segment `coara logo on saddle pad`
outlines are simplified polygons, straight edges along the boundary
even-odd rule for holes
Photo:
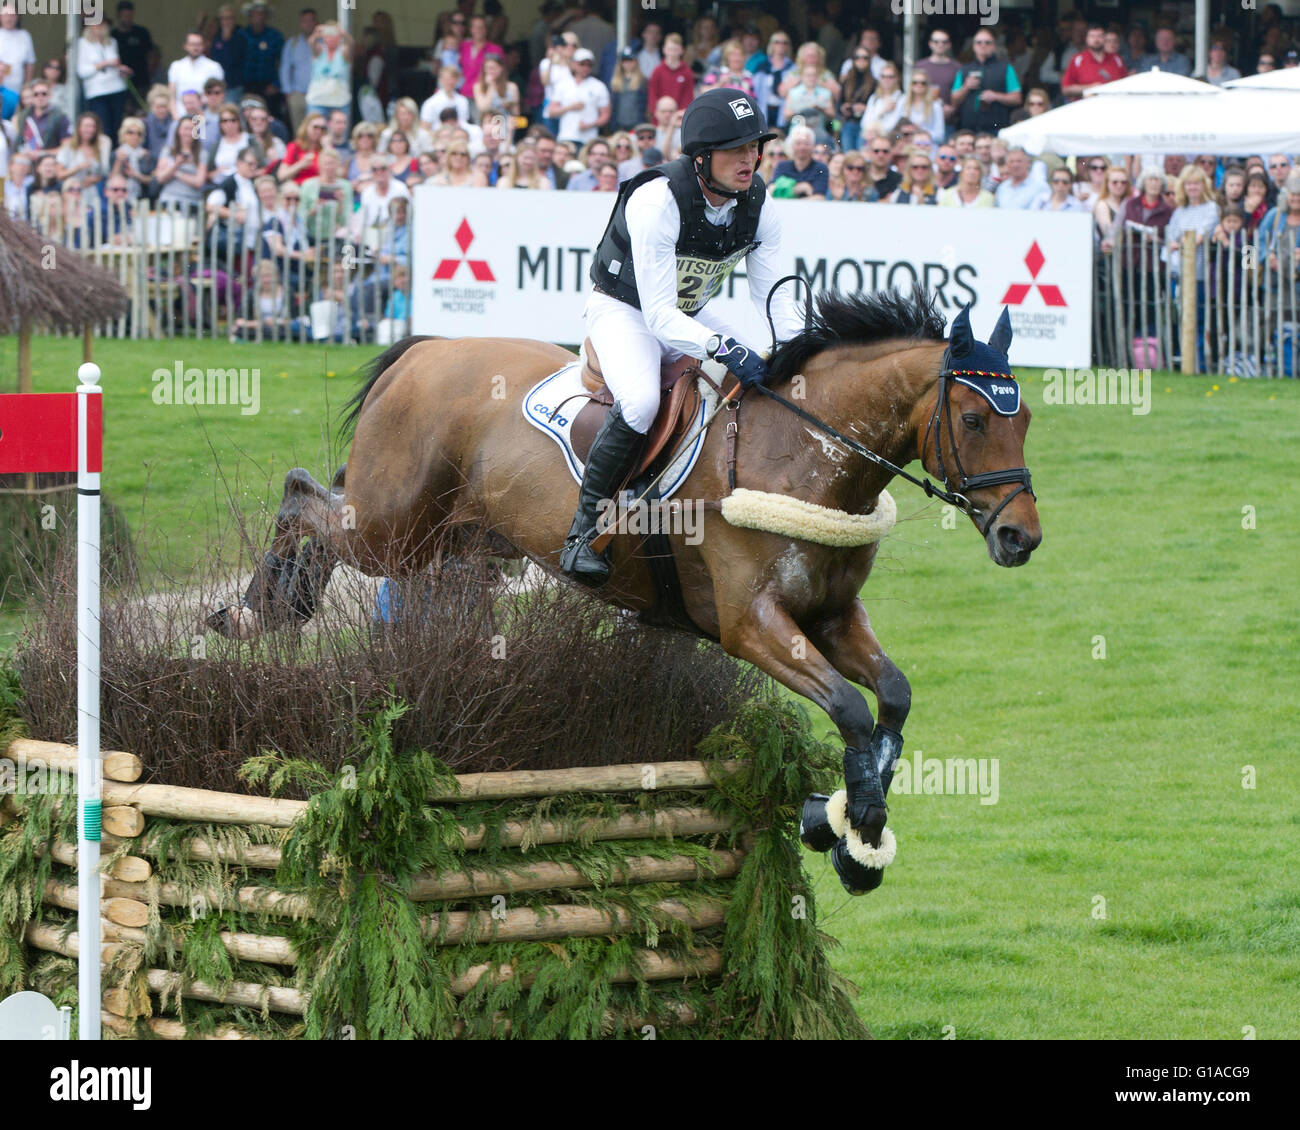
[[[740,249],[720,260],[679,256],[677,260],[677,307],[687,314],[695,313],[720,292],[723,284],[739,262],[752,249],[752,245]]]

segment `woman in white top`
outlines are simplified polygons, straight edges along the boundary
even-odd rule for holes
[[[61,182],[77,184],[88,191],[107,175],[111,162],[111,144],[100,128],[99,118],[94,114],[87,112],[78,117],[74,131],[62,144],[57,154],[58,174]]]
[[[194,119],[188,115],[179,119],[173,140],[160,157],[155,176],[162,187],[159,197],[159,204],[188,205],[202,202],[207,181],[207,159],[194,132]]]
[[[546,57],[538,64],[539,79],[544,89],[543,107],[549,106],[555,99],[556,93],[560,87],[573,78],[572,65],[572,57],[580,42],[576,33],[565,31],[561,36],[562,42],[551,46]],[[558,133],[559,119],[543,119],[553,134]]]
[[[862,128],[865,134],[869,127],[875,126],[884,137],[893,133],[904,113],[904,97],[899,84],[899,73],[896,66],[891,63],[882,67],[874,91],[868,100],[862,119]]]
[[[983,167],[977,158],[967,157],[961,162],[956,183],[938,194],[937,202],[938,206],[955,207],[995,207],[995,199],[992,193],[982,187],[984,174]]]
[[[96,113],[105,133],[111,137],[116,136],[121,122],[127,87],[124,76],[130,74],[130,68],[121,63],[116,43],[110,34],[108,20],[86,24],[77,48],[76,57],[77,76],[81,80],[85,111]]]
[[[1091,211],[1097,201],[1105,195],[1105,185],[1107,161],[1102,155],[1078,159],[1076,165],[1076,180],[1073,187],[1074,195]]]
[[[238,107],[232,103],[225,103],[219,111],[219,137],[209,156],[209,178],[212,183],[223,181],[234,174],[238,153],[250,145],[250,135],[243,129]]]
[[[432,149],[434,142],[433,131],[419,119],[419,107],[411,97],[402,97],[394,104],[393,117],[388,125],[380,135],[378,147],[380,152],[388,152],[389,141],[393,134],[399,132],[405,135],[410,145],[410,157],[417,158],[422,153]]]
[[[919,70],[914,70],[909,81],[908,91],[903,104],[903,116],[930,134],[934,145],[940,145],[944,140],[946,131],[943,102],[938,97],[926,74]]]

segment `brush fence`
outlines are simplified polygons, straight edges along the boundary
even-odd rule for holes
[[[727,897],[700,898],[690,889],[707,880],[711,893],[738,875],[747,846],[732,817],[718,815],[702,802],[715,785],[702,761],[462,775],[458,794],[430,798],[439,806],[498,800],[517,812],[520,801],[534,802],[533,814],[505,821],[493,832],[496,848],[514,848],[509,866],[476,867],[476,856],[489,834],[484,826],[461,826],[461,869],[416,875],[408,891],[433,944],[544,942],[645,932],[639,916],[565,897],[595,888],[588,869],[559,860],[529,862],[529,850],[537,845],[618,842],[626,851],[603,887],[661,884],[668,890],[649,907],[656,916],[719,937]],[[213,908],[293,920],[313,914],[307,897],[267,885],[282,857],[278,846],[307,802],[138,783],[143,767],[135,754],[108,751],[103,754],[103,848],[105,860],[100,908],[106,985],[110,966],[147,942],[146,930],[159,930]],[[106,1031],[125,1037],[141,1035],[143,1026],[162,1039],[198,1037],[174,1016],[177,997],[302,1017],[310,991],[286,985],[300,959],[288,937],[223,930],[219,940],[231,957],[271,975],[217,985],[188,977],[176,967],[141,965],[148,993],[142,992],[138,970],[132,988],[109,988],[104,991],[102,1020]],[[639,945],[632,964],[611,974],[611,982],[701,988],[724,973],[721,946],[702,943],[673,956]],[[51,844],[52,868],[40,897],[46,907],[78,909],[75,841]],[[8,756],[21,770],[42,764],[62,774],[76,773],[76,747],[24,739],[10,743]],[[214,824],[242,826],[266,841],[230,848],[206,836],[170,838],[161,852],[149,826],[193,823],[196,832]],[[666,992],[661,1007],[644,1015],[610,1016],[609,1025],[691,1025],[697,1010]],[[60,924],[30,922],[24,940],[33,949],[79,958],[78,937]],[[225,880],[200,891],[172,879],[160,857],[218,867]],[[607,802],[601,815],[582,820],[544,818],[552,800],[585,795]],[[509,979],[510,964],[497,961],[471,967],[451,982],[456,996],[468,994],[483,977]],[[634,797],[649,790],[675,794],[672,803],[652,811],[638,810]],[[202,1038],[242,1039],[248,1034],[233,1025],[217,1025],[202,1032]],[[457,903],[500,896],[491,910],[456,910]],[[21,818],[21,798],[6,798],[0,822]],[[547,892],[547,905],[511,906],[528,892]],[[664,852],[664,841],[682,843],[682,852]],[[268,882],[245,881],[260,872]]]

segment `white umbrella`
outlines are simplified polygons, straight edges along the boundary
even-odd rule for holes
[[[1063,155],[1105,153],[1212,153],[1220,156],[1300,151],[1300,120],[1294,95],[1275,91],[1228,91],[1178,76],[1162,75],[1155,81],[1180,80],[1186,93],[1145,93],[1112,89],[1137,80],[1152,81],[1146,73],[1099,87],[1096,94],[1000,130],[1000,138],[1033,154],[1048,152]]]
[[[1150,71],[1129,75],[1124,78],[1092,87],[1084,91],[1085,98],[1097,96],[1144,95],[1171,94],[1213,95],[1219,92],[1219,88],[1209,83],[1156,68]]]
[[[1227,82],[1224,87],[1231,90],[1266,91],[1283,91],[1300,92],[1300,67],[1291,67],[1249,76]]]

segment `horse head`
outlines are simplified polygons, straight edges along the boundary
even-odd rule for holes
[[[954,320],[941,372],[932,394],[922,398],[916,409],[917,434],[922,437],[919,450],[922,466],[960,500],[959,504],[985,538],[990,558],[1006,568],[1024,564],[1043,537],[1029,475],[1024,460],[1024,442],[1031,416],[1006,357],[1013,336],[1006,307],[986,345],[974,339],[967,306]]]

